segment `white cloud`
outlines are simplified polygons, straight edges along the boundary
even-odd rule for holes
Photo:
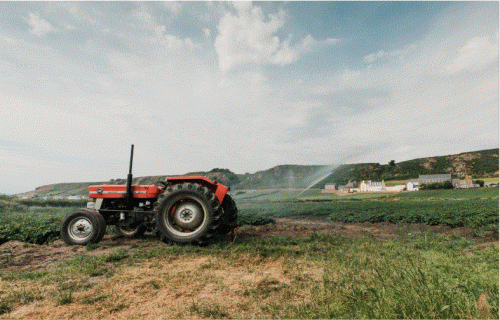
[[[267,77],[265,76],[260,72],[256,72],[248,71],[249,72],[245,72],[243,76],[248,82],[251,86],[259,86],[264,83],[268,81]]]
[[[365,63],[369,64],[373,63],[378,60],[389,57],[396,57],[401,58],[407,55],[412,52],[415,48],[415,45],[409,45],[402,49],[395,50],[390,52],[387,52],[383,50],[378,51],[377,53],[373,53],[365,56],[363,60],[364,60]]]
[[[154,26],[156,23],[155,19],[151,13],[149,12],[147,7],[141,3],[139,3],[139,8],[133,12],[133,15],[134,19],[143,25],[146,25],[147,27]]]
[[[51,2],[46,5],[54,10],[61,19],[67,19],[73,21],[71,22],[83,23],[87,24],[91,26],[96,26],[99,24],[97,19],[103,14],[94,7],[89,7],[86,2],[66,1],[62,1],[60,2]]]
[[[499,49],[498,42],[498,33],[492,43],[489,36],[481,37],[476,37],[470,40],[461,48],[457,58],[455,58],[451,65],[447,66],[446,70],[450,72],[459,72],[465,70],[476,71],[485,67],[498,60],[498,53]]]
[[[290,64],[298,60],[302,53],[308,52],[320,45],[330,45],[337,42],[335,39],[328,39],[322,42],[316,41],[310,34],[300,41],[295,46],[292,42],[294,36],[290,35],[284,40],[281,40],[277,34],[283,28],[286,18],[285,12],[281,10],[275,14],[269,14],[265,16],[263,10],[258,6],[254,6],[248,2],[235,2],[234,4],[237,14],[228,13],[221,19],[217,28],[219,32],[215,41],[215,46],[219,60],[219,66],[221,70],[227,71],[239,66],[250,64],[260,65],[265,64],[285,65]]]
[[[180,52],[185,49],[192,50],[199,49],[201,48],[201,44],[193,42],[193,40],[188,37],[183,39],[175,35],[167,34],[166,31],[166,27],[164,25],[155,27],[155,33],[156,37],[154,41],[159,43],[163,46],[169,51]]]
[[[207,39],[210,38],[211,33],[210,29],[206,28],[203,28],[203,31],[204,35]]]
[[[31,27],[30,33],[36,36],[44,36],[49,33],[51,32],[55,32],[56,30],[49,22],[41,18],[40,18],[39,14],[29,13],[29,18],[28,22]]]
[[[340,40],[339,39],[331,38],[325,39],[327,40],[319,41],[315,40],[311,35],[307,35],[297,46],[298,51],[302,53],[303,52],[308,52],[316,49],[323,46],[328,46],[336,44],[340,42]]]
[[[133,54],[113,53],[109,53],[107,56],[107,61],[108,63],[120,78],[128,80],[134,80],[138,81],[143,80],[147,78],[146,70],[140,67],[144,65],[144,60],[137,56]]]
[[[179,15],[182,10],[183,6],[182,3],[181,3],[177,1],[165,1],[167,2],[162,2],[163,5],[167,10],[168,11],[174,15]]]
[[[358,51],[356,38],[345,42],[346,49],[291,68],[265,68],[266,65],[291,65],[309,52],[339,43],[337,39],[316,40],[306,29],[300,38],[286,31],[289,16],[283,11],[266,8],[289,7],[294,3],[253,5],[249,3],[196,4],[184,3],[179,16],[170,15],[160,4],[143,4],[82,2],[62,9],[51,3],[26,4],[19,18],[27,17],[29,12],[37,12],[61,30],[78,27],[78,38],[58,31],[56,40],[23,35],[0,19],[0,67],[5,75],[0,88],[0,156],[7,164],[0,162],[0,174],[4,182],[29,181],[32,186],[21,185],[9,190],[18,192],[56,181],[99,180],[122,177],[126,173],[129,145],[136,144],[134,175],[178,174],[224,166],[236,172],[253,172],[283,163],[323,164],[342,159],[350,162],[397,160],[498,146],[498,56],[493,52],[498,42],[498,25],[479,19],[492,14],[477,12],[484,4],[454,4],[448,12],[439,13],[440,25],[426,25],[426,34],[409,46],[386,39],[388,46],[367,55]],[[28,151],[4,150],[10,143],[22,144]],[[345,52],[352,52],[361,57],[352,66]],[[476,15],[466,24],[455,23],[471,13]],[[209,15],[210,19],[199,20],[201,13]],[[475,70],[473,77],[468,73],[462,70]],[[290,21],[290,28],[301,27]],[[58,10],[46,10],[50,4]],[[351,38],[349,34],[339,33],[342,37]],[[216,39],[215,51],[210,45]]]
[[[372,63],[377,60],[383,57],[387,56],[387,52],[383,51],[385,50],[381,50],[376,53],[373,53],[368,55],[364,57],[364,61],[367,63]]]

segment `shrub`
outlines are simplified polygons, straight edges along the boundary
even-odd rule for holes
[[[421,190],[428,190],[445,189],[452,189],[454,188],[452,183],[449,181],[445,181],[444,183],[440,183],[422,184],[420,187]]]
[[[60,235],[59,234],[60,225],[64,211],[57,210],[51,212],[40,214],[42,213],[17,212],[0,216],[0,244],[12,240],[14,240],[37,244],[44,244],[59,239]]]
[[[0,315],[4,314],[5,313],[9,313],[11,311],[11,307],[10,306],[7,302],[1,301],[0,302]]]
[[[238,218],[238,224],[241,225],[255,225],[253,226],[263,225],[271,223],[275,223],[275,220],[271,217],[267,215],[261,214],[251,214],[239,213]]]

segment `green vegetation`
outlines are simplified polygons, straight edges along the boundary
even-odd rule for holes
[[[474,228],[485,227],[489,230],[498,230],[498,201],[486,200],[453,201],[443,200],[436,200],[434,201],[381,201],[373,202],[368,205],[362,202],[339,202],[335,208],[333,213],[329,214],[329,218],[334,221],[351,222],[380,222],[403,223],[424,223],[430,225],[444,225],[452,227],[469,227]]]
[[[7,213],[0,213],[0,244],[12,240],[16,240],[29,243],[42,244],[50,242],[59,239],[59,228],[63,217],[69,211],[65,208],[46,208],[34,207],[26,210]]]
[[[0,244],[11,240],[15,240],[37,244],[44,244],[55,240],[59,238],[59,230],[60,224],[64,216],[72,210],[76,208],[85,207],[86,202],[82,200],[47,200],[25,199],[19,199],[3,195],[0,198]]]
[[[429,318],[451,319],[498,318],[498,245],[471,251],[466,255],[464,251],[474,247],[475,242],[461,237],[414,233],[403,234],[394,240],[372,241],[366,238],[350,239],[334,236],[321,236],[314,234],[296,239],[274,239],[232,243],[222,242],[203,248],[188,246],[168,246],[130,249],[126,254],[120,253],[117,261],[112,254],[97,256],[86,253],[65,261],[47,271],[0,271],[1,284],[17,287],[21,282],[26,289],[9,291],[0,286],[0,309],[4,314],[38,300],[54,299],[60,305],[72,303],[72,310],[80,310],[80,317],[90,317],[86,313],[95,309],[108,310],[109,314],[134,306],[134,297],[155,299],[150,290],[161,288],[179,293],[180,300],[187,287],[175,288],[189,279],[189,297],[178,305],[178,318],[250,318],[254,315],[259,318],[382,318],[386,319]],[[219,297],[230,294],[231,299],[220,299],[212,304],[203,294],[204,288],[220,288]],[[162,267],[171,266],[177,262],[181,265],[198,259],[209,263],[180,271]],[[486,311],[478,308],[477,301],[482,293],[487,293],[489,306]],[[126,297],[122,294],[131,288],[138,289],[145,286],[150,289]],[[107,281],[97,288],[90,282],[92,277],[101,276]],[[252,282],[237,276],[242,268],[256,280]],[[134,268],[141,270],[136,279],[122,278]],[[140,278],[154,268],[155,281]],[[43,288],[58,288],[55,298],[50,291]],[[259,274],[258,269],[268,272],[273,268],[277,272]],[[135,285],[126,287],[130,281],[136,281]],[[230,277],[233,282],[225,282]]]
[[[422,190],[427,190],[446,189],[452,189],[454,188],[452,183],[449,181],[447,181],[443,183],[436,183],[426,184],[422,184],[419,189]]]
[[[68,304],[72,303],[73,300],[71,291],[67,292],[60,292],[58,296],[57,297],[57,303],[60,305]]]
[[[469,227],[484,230],[498,231],[498,188],[484,188],[480,189],[456,190],[430,190],[392,194],[374,193],[340,196],[320,193],[316,190],[308,190],[296,198],[298,191],[258,191],[234,195],[239,209],[239,225],[262,225],[274,222],[277,217],[300,215],[327,216],[330,220],[350,223],[357,222],[425,223],[431,225],[444,225],[452,227]],[[26,202],[3,196],[0,200],[0,244],[10,240],[16,240],[30,243],[41,244],[58,239],[60,223],[65,215],[81,203],[62,200],[60,203],[33,200]]]
[[[253,226],[261,225],[265,225],[271,223],[275,223],[275,220],[271,217],[264,214],[253,212],[245,211],[247,212],[241,212],[238,217],[238,223],[240,226],[245,225],[255,225]]]
[[[13,240],[36,244],[44,244],[56,240],[60,238],[60,225],[62,220],[70,211],[86,205],[81,201],[57,200],[21,200],[5,196],[0,197],[0,245],[8,241]],[[275,222],[273,218],[263,214],[246,212],[239,215],[239,225],[262,225]],[[86,250],[91,251],[97,248],[99,244],[89,244]],[[119,260],[120,256],[115,258]]]
[[[16,240],[29,243],[42,244],[53,241],[59,238],[59,230],[60,224],[64,216],[72,209],[85,206],[85,202],[81,201],[59,200],[48,200],[18,199],[6,196],[0,196],[0,244],[12,240]]]
[[[10,271],[0,268],[0,315],[7,316],[21,306],[33,305],[41,301],[56,302],[61,309],[70,303],[73,310],[80,310],[80,317],[95,318],[91,310],[107,310],[109,314],[129,310],[135,303],[133,298],[154,299],[151,290],[175,291],[179,284],[188,284],[189,296],[172,317],[213,318],[424,318],[456,319],[461,318],[498,318],[499,280],[498,244],[480,248],[476,242],[457,235],[444,235],[407,231],[402,225],[400,236],[391,240],[373,241],[369,237],[349,239],[335,235],[304,234],[302,238],[279,238],[237,242],[219,241],[207,247],[183,246],[146,246],[142,244],[101,254],[99,250],[108,249],[97,245],[89,245],[83,253],[62,261],[48,270],[32,271]],[[498,188],[462,190],[431,190],[393,194],[357,194],[341,196],[309,190],[299,195],[299,191],[265,191],[242,193],[233,196],[238,206],[240,224],[266,224],[279,217],[298,215],[324,216],[333,221],[356,222],[427,223],[431,225],[464,226],[480,230],[498,230]],[[58,238],[60,221],[73,207],[39,203],[26,203],[7,197],[0,197],[0,243],[11,239],[34,243],[44,243]],[[206,299],[206,288],[214,288],[232,297],[212,303]],[[483,294],[488,297],[488,309],[479,309],[477,300]],[[176,264],[183,267],[182,272],[164,267]],[[140,278],[154,268],[154,278]],[[203,261],[190,270],[189,261]],[[102,285],[95,286],[96,277],[103,281]],[[127,288],[128,282],[136,280],[135,286]],[[240,272],[253,276],[243,279]],[[261,277],[258,273],[259,268],[266,271]],[[122,278],[133,273],[137,278]],[[140,272],[131,272],[131,268],[140,268]],[[131,318],[149,317],[131,314]],[[182,299],[183,291],[179,289],[178,298]],[[272,268],[279,270],[270,274]]]
[[[453,155],[424,158],[405,161],[398,163],[394,166],[386,165],[382,166],[382,170],[379,171],[378,179],[392,180],[416,178],[421,174],[433,174],[450,173],[463,176],[470,173],[474,178],[483,177],[498,177],[498,162],[499,148],[491,149],[474,152],[469,152]]]
[[[499,177],[492,177],[490,178],[484,178],[480,179],[482,180],[486,183],[499,183]]]
[[[350,223],[357,222],[424,223],[430,225],[444,225],[452,227],[469,227],[484,230],[498,231],[499,209],[497,188],[489,188],[485,189],[453,190],[431,190],[392,194],[377,193],[363,194],[356,194],[341,197],[333,194],[322,194],[315,191],[309,191],[302,194],[298,199],[293,198],[299,193],[291,191],[277,192],[256,192],[235,196],[238,208],[242,215],[273,217],[282,217],[296,215],[328,216],[330,220]]]

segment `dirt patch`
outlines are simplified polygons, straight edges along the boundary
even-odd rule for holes
[[[47,245],[42,245],[30,244],[17,241],[10,241],[0,245],[0,264],[3,269],[19,270],[32,269],[43,269],[51,266],[61,260],[85,251],[85,247],[78,246],[70,247],[63,245],[62,241],[56,241]]]
[[[61,261],[86,252],[91,255],[105,255],[121,249],[129,249],[134,245],[145,242],[149,243],[153,241],[159,242],[154,245],[167,245],[151,235],[140,239],[135,239],[117,238],[107,234],[98,245],[97,249],[90,251],[84,246],[68,246],[62,240],[58,240],[46,245],[41,245],[25,243],[17,241],[10,241],[0,245],[0,268],[13,271],[22,270],[40,270],[49,268]]]
[[[264,239],[276,237],[281,238],[289,237],[294,238],[306,237],[312,234],[327,235],[333,234],[347,238],[366,238],[374,240],[388,240],[408,233],[417,232],[435,234],[458,235],[477,242],[477,249],[486,247],[494,243],[498,243],[498,233],[489,231],[479,234],[471,228],[452,228],[444,226],[430,226],[422,224],[361,223],[352,224],[327,221],[326,217],[308,216],[294,216],[285,218],[278,218],[275,223],[262,226],[244,226],[238,229],[236,242]],[[0,268],[8,270],[37,270],[49,268],[62,260],[84,253],[95,255],[105,255],[121,249],[129,249],[136,245],[157,246],[168,246],[153,235],[147,235],[140,239],[118,238],[107,234],[99,244],[97,249],[87,252],[86,247],[78,246],[67,246],[60,240],[44,245],[27,244],[17,241],[10,241],[0,245]]]
[[[374,223],[354,223],[332,222],[321,216],[293,216],[289,217],[276,219],[276,223],[262,226],[244,226],[239,231],[237,239],[241,241],[255,239],[266,239],[274,237],[306,237],[314,233],[321,235],[335,234],[347,238],[369,238],[373,240],[384,240],[391,239],[406,234],[414,232],[451,235],[452,234],[458,235],[482,244],[498,243],[498,233],[489,231],[479,234],[470,228],[453,228],[445,226],[431,226],[423,224],[405,224],[407,223],[394,224],[386,222]]]

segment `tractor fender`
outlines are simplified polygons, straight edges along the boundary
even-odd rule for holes
[[[226,186],[215,181],[213,181],[203,176],[181,176],[179,177],[167,177],[166,180],[170,185],[173,185],[186,182],[197,183],[206,187],[215,194],[215,195],[221,204],[224,199],[230,188]]]

